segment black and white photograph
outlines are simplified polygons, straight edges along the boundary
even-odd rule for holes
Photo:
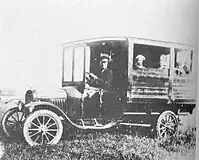
[[[195,0],[90,0],[0,0],[0,113],[0,160],[7,160],[188,160],[197,160],[198,155],[197,148],[197,115],[199,100],[197,92],[199,88],[198,81],[198,38],[199,2]]]

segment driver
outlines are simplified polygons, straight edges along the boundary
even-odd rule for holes
[[[108,90],[111,90],[111,87],[113,78],[113,74],[111,69],[108,69],[108,65],[110,61],[110,59],[109,55],[101,53],[100,56],[100,61],[101,73],[98,77],[92,73],[90,73],[90,76],[95,79],[94,80],[92,84],[90,85],[95,86],[96,86],[96,87]]]

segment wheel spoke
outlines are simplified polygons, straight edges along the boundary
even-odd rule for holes
[[[160,128],[160,132],[162,132],[166,131],[166,128],[162,128],[161,130]]]
[[[15,123],[15,122],[11,120],[7,120],[7,122],[9,122],[13,124]]]
[[[178,122],[176,118],[174,117],[172,121],[172,123],[177,124],[177,122]]]
[[[23,112],[21,116],[20,121],[22,121],[25,113]]]
[[[168,129],[174,131],[176,129],[172,128],[172,127],[173,126],[167,126]]]
[[[30,137],[32,137],[38,134],[39,132],[40,134],[39,130],[38,132],[33,133],[35,134],[30,135]]]
[[[176,125],[177,124],[173,123],[168,124],[173,127],[176,126]]]
[[[165,127],[166,124],[164,123],[160,123],[160,127],[163,127],[161,126]]]
[[[37,127],[39,127],[37,124],[32,121],[31,124],[32,124]]]
[[[165,118],[164,120],[165,117],[161,119],[161,123],[165,124]]]
[[[169,116],[167,113],[165,117],[166,121],[167,122],[168,122]]]
[[[45,135],[41,134],[41,144],[43,144],[44,140],[44,136]]]
[[[46,127],[48,128],[53,127],[51,126],[56,125],[55,121],[54,123]]]
[[[162,131],[163,132],[159,134],[163,137],[163,133],[164,135],[166,133],[166,129]]]
[[[47,131],[58,131],[58,129],[47,129]]]
[[[16,113],[18,122],[19,120],[19,113],[17,112]]]
[[[52,118],[50,116],[49,118],[45,125],[47,127],[48,124]]]
[[[159,129],[165,129],[166,128],[165,125],[163,125],[159,127],[161,128]]]
[[[170,115],[168,115],[168,122],[171,122],[172,118],[172,116]]]
[[[48,134],[52,137],[54,138],[55,136],[48,132],[45,132]]]
[[[14,119],[12,120],[16,120],[14,121],[17,122],[16,118],[12,115],[10,116]]]
[[[171,123],[174,123],[175,125],[176,121],[174,117],[171,121]]]
[[[45,125],[45,116],[43,116],[43,125]]]
[[[46,132],[44,135],[49,143],[49,141],[50,141],[47,135],[46,136]]]
[[[36,118],[40,126],[41,125],[42,125],[38,117]]]
[[[28,131],[39,131],[39,129],[37,128],[29,128]]]
[[[34,143],[37,143],[38,138],[39,140],[39,134],[34,141]]]

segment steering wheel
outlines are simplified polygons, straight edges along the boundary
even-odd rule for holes
[[[86,80],[86,84],[87,83],[90,85],[94,84],[93,83],[98,77],[91,73],[87,72],[85,73],[88,75],[85,76]]]

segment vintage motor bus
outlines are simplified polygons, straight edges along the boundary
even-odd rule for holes
[[[181,44],[137,38],[117,37],[105,38],[92,39],[68,43],[63,45],[62,78],[62,88],[53,93],[46,95],[35,95],[32,90],[26,91],[25,102],[19,102],[17,107],[13,108],[6,113],[2,121],[3,128],[6,134],[10,136],[17,133],[22,133],[26,140],[30,145],[34,145],[46,143],[51,144],[56,144],[60,139],[64,130],[70,125],[83,129],[101,130],[110,128],[117,125],[143,126],[155,128],[159,137],[166,138],[176,135],[178,124],[178,115],[182,113],[191,113],[196,105],[197,67],[197,47]],[[112,70],[113,76],[112,84],[110,90],[103,89],[92,85],[92,75],[100,75],[100,54],[107,54],[110,58],[110,60],[108,68]],[[91,78],[88,80],[86,74]]]

